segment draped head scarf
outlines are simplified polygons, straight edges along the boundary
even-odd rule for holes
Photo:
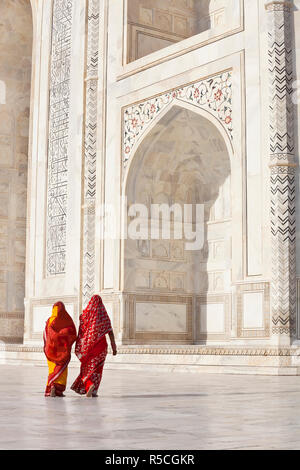
[[[78,358],[83,361],[87,358],[94,348],[104,336],[112,330],[111,322],[100,296],[98,295],[94,295],[85,309],[80,317],[80,323],[79,332],[76,344],[75,351]]]
[[[63,364],[69,361],[71,356],[71,348],[76,339],[76,328],[71,317],[67,312],[63,303],[64,302],[58,302],[53,305],[52,311],[52,315],[46,323],[44,334],[44,351],[48,360],[57,364]]]

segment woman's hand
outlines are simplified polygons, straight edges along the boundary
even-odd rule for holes
[[[114,336],[113,330],[112,330],[107,334],[109,334],[111,345],[112,350],[113,352],[113,356],[116,356],[117,354],[117,349]]]

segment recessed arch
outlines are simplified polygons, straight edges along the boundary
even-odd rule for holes
[[[233,163],[234,153],[234,146],[232,141],[229,137],[227,131],[222,122],[218,119],[209,111],[201,107],[191,103],[177,99],[175,99],[169,104],[168,104],[143,132],[140,139],[137,139],[131,151],[131,157],[126,163],[126,165],[123,171],[123,183],[122,187],[123,195],[126,190],[127,180],[129,174],[131,170],[130,168],[134,163],[136,154],[140,146],[145,140],[147,137],[159,123],[171,110],[174,107],[188,110],[208,120],[214,125],[221,135],[224,140],[229,156],[231,163]],[[153,138],[159,138],[159,132]]]
[[[135,147],[124,174],[122,193],[127,199],[128,206],[135,203],[147,205],[150,213],[150,205],[164,203],[170,206],[177,204],[184,209],[185,204],[201,204],[204,208],[205,241],[202,248],[192,253],[186,253],[185,246],[186,240],[151,240],[150,234],[148,240],[139,241],[128,239],[123,242],[122,253],[122,287],[125,292],[134,292],[145,298],[149,295],[171,299],[179,295],[191,296],[194,300],[212,295],[225,295],[230,290],[231,270],[231,169],[234,156],[232,145],[225,130],[215,117],[205,110],[176,100],[151,124]],[[161,331],[155,331],[159,323],[159,316],[154,311],[156,326],[151,325],[151,314],[145,311],[139,312],[131,316],[133,336],[129,341],[161,343],[168,335],[170,331],[164,335],[166,325],[160,324]],[[173,342],[190,342],[204,340],[203,328],[210,322],[199,312],[193,311],[192,318],[180,318],[180,313],[172,328],[182,328],[189,323],[194,326],[187,336],[173,335]],[[218,327],[222,329],[227,320],[225,312]],[[130,218],[124,213],[122,222],[130,224]],[[227,326],[220,336],[226,336]],[[148,308],[159,309],[158,304]],[[168,310],[167,299],[163,306]],[[212,252],[215,258],[211,261]],[[138,329],[145,328],[144,332]]]

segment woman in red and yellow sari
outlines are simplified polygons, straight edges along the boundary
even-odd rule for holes
[[[95,397],[101,381],[104,364],[107,353],[107,347],[106,334],[109,335],[114,356],[117,352],[113,331],[110,320],[102,301],[100,295],[94,295],[80,317],[80,327],[75,349],[75,353],[81,362],[81,367],[79,375],[71,387],[72,390],[81,395],[86,394],[87,397]]]
[[[67,368],[71,358],[71,348],[76,339],[76,329],[73,321],[71,317],[66,311],[63,302],[58,302],[53,305],[52,316],[47,320],[44,332],[44,351],[47,358],[49,371],[48,380],[45,392],[45,396],[57,396],[64,397],[63,393],[66,387],[67,377]]]

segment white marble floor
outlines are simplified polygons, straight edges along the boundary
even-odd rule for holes
[[[99,398],[89,399],[78,396],[68,389],[65,398],[44,398],[43,391],[47,369],[39,366],[16,366],[0,365],[0,449],[190,449],[300,449],[300,377],[288,377],[209,375],[185,373],[168,373],[143,371],[105,370]],[[68,386],[78,371],[72,367],[69,372]]]

